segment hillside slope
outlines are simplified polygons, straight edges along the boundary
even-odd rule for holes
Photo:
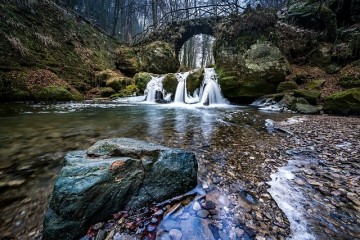
[[[20,5],[16,3],[1,1],[0,7],[0,101],[25,100],[74,100],[81,99],[83,93],[96,86],[95,79],[96,72],[115,68],[113,61],[113,54],[117,44],[115,40],[104,35],[87,23],[49,1],[35,1],[31,4]]]

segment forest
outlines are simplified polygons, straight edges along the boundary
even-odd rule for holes
[[[359,239],[360,231],[360,0],[8,0],[0,0],[0,239],[126,240],[302,240]]]
[[[243,11],[247,6],[252,7],[259,5],[263,7],[279,10],[286,5],[287,0],[203,0],[186,0],[182,1],[164,0],[142,0],[138,1],[132,0],[128,1],[124,0],[93,0],[85,1],[71,0],[65,1],[59,0],[55,2],[75,12],[109,35],[124,42],[131,43],[136,42],[138,35],[149,28],[156,28],[165,23],[169,22],[201,17],[217,16],[220,14],[235,14]],[[213,40],[209,35],[195,36],[183,46],[180,55],[180,61],[182,65],[191,68],[203,67],[210,64],[215,64],[211,52]]]

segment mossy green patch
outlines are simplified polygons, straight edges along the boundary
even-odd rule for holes
[[[283,82],[279,83],[279,84],[277,88],[277,92],[282,92],[290,90],[294,90],[298,88],[298,87],[296,83],[297,82],[290,81],[287,81]]]
[[[175,75],[176,74],[168,74],[164,77],[163,82],[163,87],[167,93],[175,94],[178,83],[178,81]]]
[[[144,72],[140,72],[136,74],[135,73],[134,80],[135,84],[140,92],[143,93],[146,88],[149,81],[151,80],[152,76],[150,73]]]
[[[38,70],[20,71],[15,71],[5,74],[2,78],[3,85],[0,98],[7,101],[29,100],[46,101],[61,101],[82,100],[83,96],[74,88],[70,86],[67,82],[60,78],[55,74],[47,70],[37,69]]]
[[[204,69],[201,69],[190,73],[186,80],[186,84],[187,90],[189,93],[193,93],[197,88],[199,88],[203,80],[204,76]]]
[[[304,90],[297,90],[294,92],[294,96],[298,97],[302,97],[306,99],[309,103],[316,105],[317,104],[319,100],[321,95],[320,91],[314,90],[306,90],[302,89]]]
[[[324,85],[326,81],[327,80],[316,80],[312,81],[308,83],[307,83],[305,88],[308,90],[320,90]]]
[[[325,98],[324,105],[324,109],[326,112],[339,114],[343,115],[347,115],[351,114],[360,115],[360,88],[354,88],[335,93]]]

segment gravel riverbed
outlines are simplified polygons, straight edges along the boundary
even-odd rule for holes
[[[190,201],[189,199],[163,207],[164,214],[156,234],[159,239],[196,239],[200,237],[204,239],[301,239],[305,240],[316,239],[359,239],[360,232],[359,195],[360,118],[322,116],[300,116],[291,118],[290,121],[274,121],[275,131],[267,132],[266,128],[259,128],[255,133],[253,128],[237,125],[237,120],[246,118],[246,113],[238,112],[226,119],[227,124],[216,129],[208,143],[200,146],[193,141],[184,140],[182,144],[196,152],[199,163],[199,184],[196,197]],[[127,236],[132,239],[135,232],[140,233],[148,228],[143,225],[139,228],[127,229],[126,224],[132,226],[131,219],[109,220],[114,223],[104,236],[121,237]],[[155,233],[145,235],[145,239],[155,239]],[[255,117],[251,119],[252,123],[260,120]],[[118,235],[118,230],[126,235]]]

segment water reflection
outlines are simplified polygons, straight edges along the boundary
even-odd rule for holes
[[[236,107],[217,109],[219,108],[178,108],[167,105],[138,105],[113,103],[101,104],[77,103],[75,104],[38,105],[0,105],[0,112],[0,208],[2,213],[0,217],[0,237],[7,236],[15,238],[33,238],[41,225],[48,196],[57,173],[61,167],[63,156],[68,151],[86,149],[100,139],[119,137],[127,137],[149,141],[169,146],[183,147],[207,145],[211,141],[215,128],[224,125],[225,117],[231,113],[245,110]]]

